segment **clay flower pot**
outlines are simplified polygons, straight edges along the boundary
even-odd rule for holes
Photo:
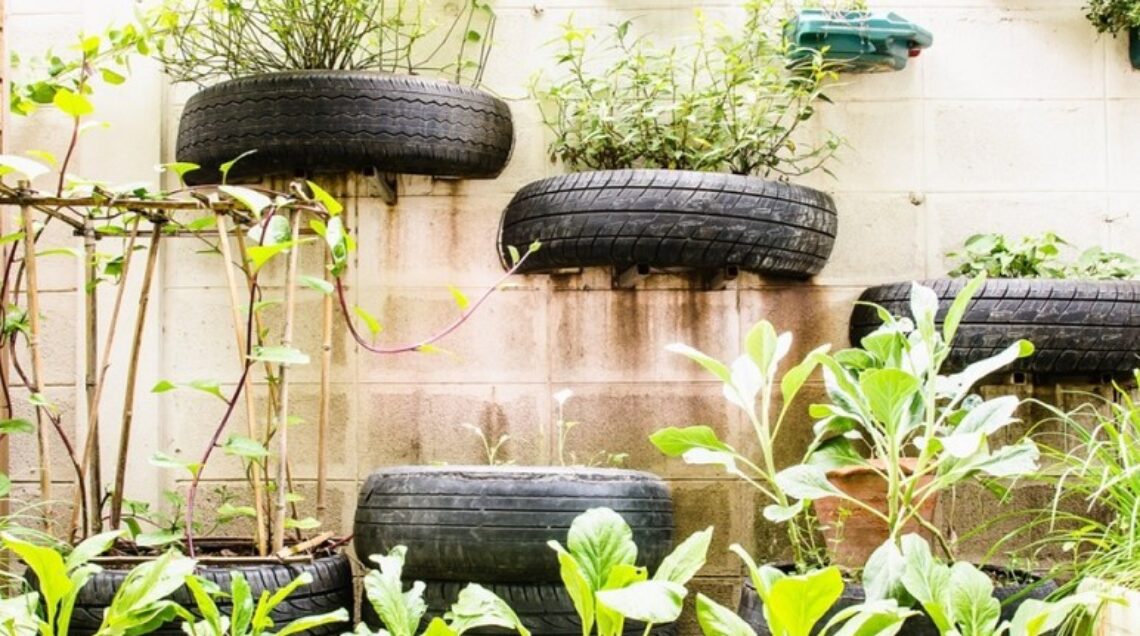
[[[829,549],[832,564],[851,569],[862,568],[872,553],[887,540],[889,532],[885,522],[862,508],[853,507],[837,497],[815,500],[813,506]],[[854,466],[828,471],[828,478],[833,485],[849,496],[866,503],[885,514],[887,509],[887,481],[869,466]],[[903,533],[917,533],[929,541],[933,539],[933,534],[914,520],[910,520]],[[919,514],[928,521],[933,520],[938,497],[934,496],[925,501]],[[902,469],[909,475],[914,469],[915,459],[903,459]],[[883,470],[884,466],[881,460],[871,462],[876,469]],[[920,486],[924,486],[931,481],[930,475],[920,479]]]

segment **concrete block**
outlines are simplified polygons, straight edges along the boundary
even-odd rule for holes
[[[387,355],[359,351],[359,382],[527,382],[546,381],[547,362],[546,296],[540,292],[518,289],[505,289],[496,293],[453,333],[438,342],[437,346],[451,353],[434,354],[415,352]],[[406,288],[384,289],[367,288],[360,291],[361,304],[375,315],[384,328],[377,341],[383,346],[398,346],[420,342],[444,329],[459,317],[460,312],[449,290],[438,288]],[[485,288],[463,288],[464,292],[473,304]]]
[[[39,470],[37,433],[9,435],[8,474],[13,480],[37,483],[40,478]],[[74,390],[67,387],[53,387],[43,391],[49,402],[57,408],[62,417],[61,426],[70,443],[81,453],[82,449],[77,431],[85,427],[85,422],[78,425],[75,418],[76,396]],[[75,471],[66,451],[65,445],[45,414],[41,423],[48,433],[50,453],[49,457],[52,480],[69,483],[75,478]],[[28,391],[15,387],[12,391],[13,414],[16,419],[24,419],[36,425],[35,409],[28,401]],[[110,460],[113,469],[114,456]]]
[[[574,394],[564,405],[564,418],[577,424],[566,435],[566,455],[571,463],[583,462],[596,463],[612,453],[628,453],[624,467],[652,472],[671,479],[716,479],[728,476],[720,466],[690,466],[680,458],[668,458],[650,443],[649,436],[662,428],[705,425],[714,429],[722,440],[748,456],[755,456],[752,429],[738,409],[723,399],[720,382],[709,382],[643,384],[622,384],[616,383],[569,385]],[[555,427],[551,435],[557,439],[558,432]]]
[[[1136,121],[1140,116],[1140,99],[1109,100],[1106,105],[1108,133],[1108,180],[1109,188],[1114,191],[1140,191],[1140,185],[1135,177],[1135,167],[1140,159],[1140,152],[1133,141],[1140,136],[1140,124]]]
[[[915,205],[913,196],[906,194],[861,194],[843,192],[836,195],[839,212],[839,229],[834,250],[826,268],[813,279],[813,283],[825,285],[854,285],[891,282],[902,279],[922,277],[924,273],[929,207],[924,204]]]
[[[686,381],[707,379],[707,375],[699,366],[678,355],[666,352],[664,346],[676,342],[686,343],[720,359],[734,357],[738,347],[736,294],[732,291],[709,292],[698,295],[675,291],[616,291],[612,292],[574,292],[556,293],[551,296],[551,329],[549,335],[553,358],[550,371],[552,381],[561,383],[622,381],[634,378],[644,381]]]
[[[498,460],[523,465],[547,465],[551,460],[551,433],[549,397],[544,386],[509,385],[443,384],[386,385],[360,385],[356,450],[361,480],[375,469],[385,466],[407,464],[488,464],[487,453],[478,435],[462,426],[468,423],[481,429],[492,445],[506,435],[511,438],[502,445]]]
[[[819,143],[827,138],[827,132],[837,135],[845,142],[828,166],[835,176],[815,173],[795,182],[819,187],[823,189],[836,188],[851,192],[874,191],[909,192],[921,188],[923,109],[922,101],[894,99],[880,102],[855,101],[821,105],[815,118],[807,122],[815,134],[814,143]]]
[[[740,294],[741,322],[737,337],[741,342],[749,329],[759,320],[765,319],[771,322],[779,332],[789,331],[793,333],[793,344],[787,358],[789,365],[802,360],[810,351],[821,345],[830,343],[833,349],[846,347],[850,312],[863,288],[839,287],[823,287],[792,285],[784,287],[771,287],[760,289],[741,289]]]
[[[1104,94],[1104,43],[1096,38],[1090,25],[1069,6],[1050,7],[1037,2],[1030,8],[983,6],[972,8],[943,8],[946,3],[928,3],[926,27],[935,33],[935,45],[917,60],[923,69],[925,97],[935,99],[1098,99]]]
[[[1066,101],[974,101],[928,102],[926,114],[927,127],[925,153],[927,187],[934,191],[994,192],[999,191],[1037,191],[1050,192],[1101,189],[1105,185],[1104,105],[1097,101]],[[1048,150],[1042,146],[1046,139]]]
[[[1140,255],[1140,194],[1121,193],[1109,196],[1109,207],[1105,232],[1100,244],[1107,249],[1118,251],[1134,256]]]
[[[749,546],[754,518],[758,513],[755,494],[751,486],[739,480],[685,480],[670,482],[673,495],[676,526],[676,537],[678,542],[695,532],[713,525],[714,533],[706,565],[701,571],[702,575],[734,577],[740,573],[740,559],[729,552],[728,547],[734,543]]]

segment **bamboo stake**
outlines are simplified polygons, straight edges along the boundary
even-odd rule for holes
[[[330,420],[331,398],[332,324],[333,326],[333,298],[331,293],[325,295],[322,302],[323,316],[322,333],[323,337],[322,344],[321,372],[319,402],[317,477],[317,514],[322,519],[327,508],[326,494],[327,484],[327,433]],[[326,267],[324,277],[331,285],[331,271]],[[326,265],[330,260],[326,253]]]
[[[110,525],[113,530],[120,527],[124,487],[134,410],[134,397],[147,308],[162,235],[162,224],[155,224],[149,249],[141,288],[130,357],[127,370],[122,425],[120,433],[114,487],[111,504]]]
[[[247,342],[244,334],[245,322],[241,314],[241,303],[232,267],[232,252],[230,244],[230,235],[224,215],[217,213],[217,221],[221,248],[227,285],[229,291],[235,338],[240,365],[244,367],[246,363]],[[256,519],[256,540],[259,556],[266,556],[268,552],[266,534],[263,480],[256,478],[256,461],[249,469],[254,472],[255,477],[252,481]],[[258,435],[254,397],[250,385],[248,374],[245,375],[244,391],[248,436],[255,440],[259,439]]]
[[[134,222],[125,249],[119,284],[109,323],[107,339],[104,343],[101,359],[102,363],[97,375],[93,398],[93,407],[89,408],[87,425],[88,437],[81,463],[83,472],[89,471],[98,478],[90,482],[91,503],[87,511],[92,518],[92,528],[101,528],[102,520],[100,507],[101,499],[101,470],[96,470],[95,466],[101,463],[98,449],[99,429],[98,406],[101,402],[106,376],[110,366],[110,360],[124,297],[131,264],[141,219]],[[79,514],[78,505],[73,514]]]
[[[98,369],[98,311],[96,238],[94,228],[89,226],[84,229],[85,285],[85,384],[87,400],[88,416],[86,431],[88,437],[86,446],[98,448],[98,405],[97,401]],[[89,473],[87,511],[94,510],[95,514],[84,515],[83,523],[84,537],[101,530],[101,516],[98,512],[101,486],[101,462],[100,453],[92,453]],[[84,506],[83,502],[73,510],[72,526],[76,526],[75,515],[81,513]]]
[[[42,366],[42,356],[39,343],[40,329],[40,315],[35,238],[36,236],[30,208],[24,205],[21,209],[22,224],[24,233],[25,269],[27,280],[27,298],[29,327],[28,344],[32,360],[32,369],[31,378],[33,386],[28,387],[33,393],[41,392]],[[43,423],[41,407],[37,405],[35,411],[37,424],[38,458],[40,473],[40,488],[42,501],[47,507],[52,499],[50,444],[47,428]],[[44,520],[46,525],[50,524],[50,506],[45,511]]]
[[[277,485],[278,503],[273,535],[273,551],[277,552],[283,549],[284,545],[288,497],[288,435],[287,420],[289,403],[288,364],[281,364],[279,372],[279,395],[277,424],[278,450]],[[286,273],[285,306],[285,313],[281,346],[287,348],[292,347],[293,325],[295,310],[296,280],[300,250],[297,244],[299,238],[301,214],[293,208],[290,212],[293,245],[290,250]]]

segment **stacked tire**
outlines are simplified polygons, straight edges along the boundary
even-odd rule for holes
[[[536,467],[411,467],[386,468],[371,475],[361,490],[356,514],[354,541],[358,556],[366,565],[371,554],[386,554],[396,545],[406,545],[405,584],[421,579],[426,585],[427,620],[445,614],[467,582],[480,583],[504,599],[533,633],[545,636],[579,636],[582,632],[576,611],[561,582],[557,558],[546,542],[554,539],[564,544],[573,519],[590,508],[610,507],[631,525],[639,551],[637,564],[654,570],[672,548],[674,525],[671,497],[667,485],[654,475],[633,470]],[[362,618],[373,627],[381,627],[367,600],[362,603]],[[626,633],[642,633],[645,626],[630,622]],[[668,625],[653,633],[673,633]],[[473,633],[502,633],[494,630]]]

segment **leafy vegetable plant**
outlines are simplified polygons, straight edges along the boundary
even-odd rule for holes
[[[693,534],[666,557],[651,578],[645,568],[636,566],[638,549],[633,540],[632,530],[620,515],[608,508],[593,508],[578,516],[572,523],[565,546],[554,540],[549,546],[556,551],[561,568],[561,577],[581,621],[583,636],[596,633],[600,636],[617,636],[623,633],[625,620],[635,620],[646,624],[646,634],[655,625],[672,623],[680,616],[687,591],[685,586],[704,564],[713,531],[711,527]]]
[[[358,636],[415,636],[427,608],[422,596],[426,585],[418,580],[405,593],[402,580],[402,571],[406,553],[406,546],[396,546],[386,555],[373,555],[369,558],[378,566],[363,577],[366,598],[385,627],[375,632],[363,623],[358,625],[354,633]],[[529,636],[530,632],[523,626],[517,616],[501,598],[480,585],[471,584],[461,590],[457,601],[443,618],[434,618],[423,632],[423,636],[458,636],[470,630],[483,627],[498,627],[515,631],[522,636]]]
[[[782,36],[782,19],[774,15],[773,0],[748,0],[739,30],[708,23],[701,11],[696,12],[697,35],[690,44],[656,47],[648,38],[632,36],[630,21],[617,25],[610,40],[599,40],[594,31],[567,23],[559,40],[561,49],[556,55],[558,77],[537,79],[533,90],[543,105],[544,121],[555,135],[549,154],[574,169],[656,168],[792,176],[823,168],[841,143],[834,135],[817,144],[796,136],[801,124],[813,118],[817,102],[826,101],[823,90],[837,72],[817,51],[809,52],[806,61],[791,72],[787,67],[787,45]]]
[[[1102,595],[1091,591],[1070,595],[1057,602],[1048,602],[1030,598],[1023,599],[1011,621],[1001,621],[1001,602],[993,597],[994,582],[990,576],[971,564],[962,562],[947,565],[934,557],[927,542],[916,534],[903,536],[900,543],[887,542],[878,551],[890,555],[876,560],[897,565],[884,568],[872,568],[869,564],[864,576],[868,596],[910,596],[919,604],[943,636],[973,635],[978,636],[1039,636],[1058,628],[1074,615],[1082,615],[1102,603]]]
[[[686,463],[720,465],[729,473],[741,477],[758,490],[769,504],[763,510],[764,518],[776,523],[788,522],[787,535],[796,564],[803,569],[825,563],[826,557],[815,543],[812,518],[803,503],[786,493],[777,478],[776,446],[786,418],[803,386],[819,365],[820,356],[828,351],[829,345],[819,347],[781,376],[779,367],[792,348],[792,333],[779,334],[770,322],[760,321],[749,330],[743,344],[744,354],[728,365],[686,345],[674,344],[668,347],[669,351],[683,355],[698,363],[721,382],[725,399],[744,412],[753,428],[759,448],[759,458],[753,460],[719,439],[715,430],[708,426],[672,427],[655,432],[650,438],[653,444],[669,457],[681,456]],[[777,396],[781,404],[777,409]]]
[[[0,608],[0,620],[17,628],[10,634],[26,634],[29,626],[45,636],[66,636],[79,592],[101,568],[90,561],[108,550],[121,533],[109,532],[91,537],[78,545],[65,557],[53,548],[35,545],[6,534],[2,536],[3,545],[27,564],[36,579],[38,591],[9,599]],[[147,633],[176,618],[182,608],[166,598],[180,587],[193,572],[195,561],[171,551],[156,559],[135,567],[128,575],[105,610],[103,622],[96,636],[115,636]]]
[[[232,613],[228,616],[222,614],[213,598],[222,594],[212,583],[195,575],[186,579],[186,584],[194,599],[201,620],[183,611],[183,631],[190,636],[259,636],[266,634],[273,636],[289,636],[327,625],[351,621],[348,611],[342,608],[332,612],[298,618],[276,630],[270,613],[299,587],[312,583],[312,575],[306,572],[271,594],[265,591],[255,603],[249,585],[242,572],[234,570],[231,574],[230,600],[232,604]]]
[[[1122,253],[1105,251],[1096,246],[1084,250],[1073,260],[1062,259],[1062,250],[1073,245],[1054,233],[1047,232],[1037,236],[1026,236],[1016,242],[1000,234],[978,234],[967,239],[962,250],[949,253],[949,257],[958,258],[958,263],[949,275],[953,277],[972,277],[983,273],[997,278],[1105,279],[1131,279],[1140,275],[1140,261]]]
[[[781,636],[809,636],[813,634],[845,636],[892,636],[902,629],[905,619],[916,613],[901,606],[892,598],[847,607],[837,610],[825,624],[819,625],[840,599],[845,586],[840,570],[834,566],[793,576],[770,566],[758,566],[741,546],[733,545],[731,549],[746,563],[752,583],[763,603],[764,620],[771,634]],[[702,594],[697,595],[697,618],[705,636],[755,636],[755,631],[739,616]]]
[[[1087,19],[1096,27],[1097,31],[1102,33],[1106,32],[1114,35],[1127,29],[1140,26],[1140,3],[1135,0],[1088,0],[1085,9]]]
[[[811,405],[810,414],[817,420],[807,462],[781,471],[775,481],[793,499],[811,501],[838,497],[844,506],[865,511],[885,523],[890,541],[898,543],[908,523],[918,523],[950,549],[940,530],[921,515],[922,506],[943,491],[976,476],[987,480],[991,488],[1002,489],[999,481],[1036,471],[1039,452],[1033,441],[1026,438],[1012,444],[994,447],[995,435],[1012,423],[1020,401],[1011,395],[984,401],[970,390],[981,379],[1034,350],[1028,341],[1019,341],[993,357],[976,362],[957,374],[944,376],[938,372],[950,353],[952,341],[966,306],[985,280],[983,275],[971,280],[953,302],[939,331],[935,319],[940,304],[934,291],[916,283],[911,286],[911,318],[897,318],[880,308],[883,326],[863,339],[860,348],[844,350],[832,355],[817,353],[812,356],[822,367],[829,403]],[[829,480],[828,470],[846,467],[861,467],[882,478],[886,491],[886,511],[847,494]]]

